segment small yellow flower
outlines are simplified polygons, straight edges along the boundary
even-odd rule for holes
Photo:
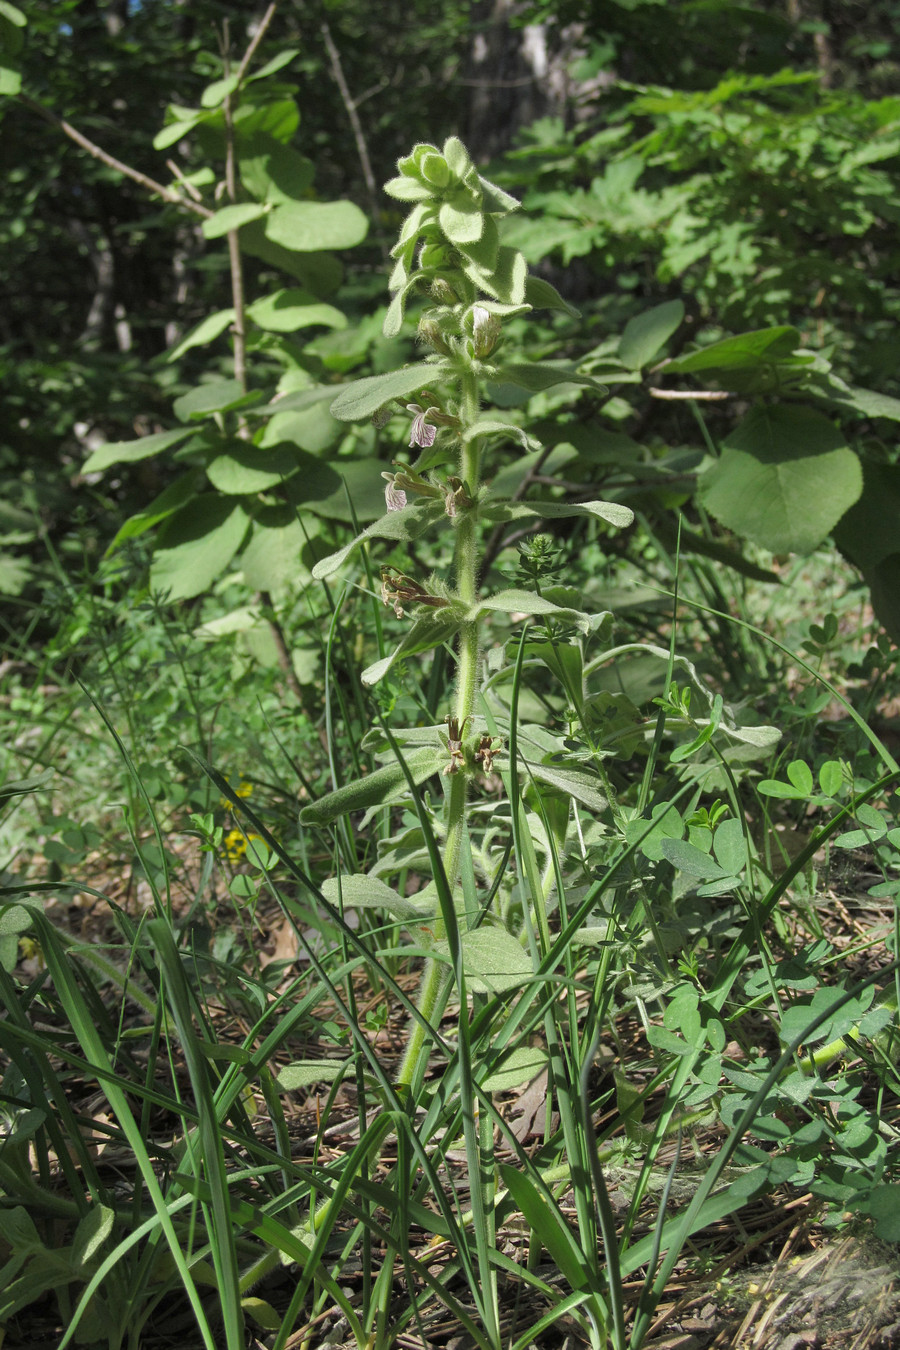
[[[249,798],[252,794],[254,789],[253,784],[241,776],[238,785],[234,790],[235,796],[241,799]],[[219,804],[223,809],[227,810],[231,809],[232,804],[229,798],[223,797],[219,797]]]
[[[241,861],[247,849],[247,840],[239,829],[232,829],[226,835],[223,842],[228,862],[237,863]]]

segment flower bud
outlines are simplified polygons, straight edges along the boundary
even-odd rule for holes
[[[446,188],[450,181],[450,171],[446,160],[443,155],[432,153],[423,157],[419,166],[420,175],[427,185],[440,189]]]
[[[431,284],[431,295],[439,304],[447,306],[452,306],[458,303],[458,296],[453,288],[446,279],[439,277],[435,277]]]
[[[502,326],[499,318],[482,307],[475,305],[471,312],[472,320],[473,354],[478,359],[485,359],[494,351],[502,330]]]
[[[451,350],[444,338],[439,324],[432,319],[424,318],[419,321],[418,328],[418,336],[420,340],[442,354],[449,355]]]
[[[423,269],[439,267],[446,265],[447,259],[447,249],[443,243],[426,243],[422,248],[419,258],[419,267]]]

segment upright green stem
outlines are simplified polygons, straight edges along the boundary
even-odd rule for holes
[[[462,510],[457,522],[454,558],[454,578],[457,592],[466,603],[475,608],[478,588],[478,526],[475,506]],[[447,800],[447,832],[443,856],[444,869],[449,888],[453,891],[459,871],[462,842],[465,829],[469,775],[464,771],[449,776]],[[459,631],[457,658],[458,663],[454,714],[461,729],[474,710],[479,651],[478,620],[472,618]],[[425,1019],[432,1022],[449,981],[445,964],[430,960],[424,970],[417,1006]],[[420,1064],[427,1034],[422,1024],[417,1022],[411,1026],[405,1055],[397,1079],[398,1085],[410,1087],[424,1066]],[[480,482],[480,444],[474,440],[463,444],[460,456],[460,476],[471,499],[476,501]],[[478,383],[475,374],[462,376],[461,420],[463,431],[476,423],[479,412]],[[435,938],[444,937],[439,918],[435,924]]]
[[[477,601],[478,583],[478,527],[476,510],[474,506],[463,510],[457,522],[454,558],[455,587],[461,599],[473,609]],[[472,618],[460,628],[457,653],[458,665],[454,714],[460,727],[473,714],[477,681],[479,650],[478,619]],[[448,884],[453,887],[458,872],[461,842],[465,823],[468,777],[465,772],[452,776],[448,800],[448,824],[444,861]],[[480,483],[480,446],[478,440],[464,441],[460,455],[460,475],[470,499],[476,502]],[[471,372],[462,378],[461,419],[463,431],[477,422],[479,411],[478,380]]]

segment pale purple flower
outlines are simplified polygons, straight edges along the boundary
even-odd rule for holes
[[[407,405],[407,410],[415,414],[411,429],[409,445],[421,448],[430,448],[433,444],[436,436],[437,428],[427,423],[426,419],[431,412],[438,409],[423,410],[418,404]]]
[[[388,481],[385,490],[386,507],[388,512],[399,510],[405,507],[407,503],[407,493],[397,486],[395,474],[382,473],[382,477]]]

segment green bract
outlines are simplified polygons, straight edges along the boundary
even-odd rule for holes
[[[398,200],[415,203],[401,229],[399,240],[391,254],[397,260],[389,284],[395,297],[385,322],[385,333],[392,336],[400,330],[407,295],[413,290],[428,286],[441,302],[472,304],[479,291],[507,305],[524,306],[527,267],[521,252],[500,244],[496,220],[519,208],[517,200],[479,174],[463,144],[455,137],[449,137],[440,152],[434,145],[421,144],[397,164],[400,176],[389,181],[384,190]]]

